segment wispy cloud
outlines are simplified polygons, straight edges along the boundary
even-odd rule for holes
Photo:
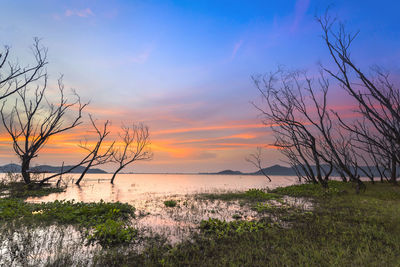
[[[89,8],[87,8],[79,10],[75,9],[67,9],[64,14],[66,17],[77,16],[82,18],[86,18],[89,17],[94,16],[94,15],[93,11]]]
[[[296,31],[300,23],[308,9],[310,2],[310,0],[297,0],[295,6],[295,8],[294,19],[290,30],[293,32]]]
[[[236,55],[241,47],[243,43],[243,40],[241,40],[237,42],[234,45],[234,46],[231,57],[232,61],[236,56]]]
[[[133,63],[145,63],[147,61],[151,54],[153,50],[153,46],[150,46],[135,56],[131,57],[130,57],[129,61]]]

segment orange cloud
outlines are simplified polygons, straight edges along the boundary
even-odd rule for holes
[[[153,135],[165,134],[176,133],[192,132],[199,131],[223,130],[229,129],[233,129],[254,128],[262,128],[267,127],[263,124],[247,124],[245,125],[229,125],[209,126],[200,127],[186,128],[176,129],[162,130],[154,132],[153,131]]]

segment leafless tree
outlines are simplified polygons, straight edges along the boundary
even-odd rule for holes
[[[26,184],[31,183],[30,170],[30,166],[32,159],[36,158],[41,150],[53,135],[59,134],[72,129],[81,124],[82,112],[87,104],[82,103],[79,96],[74,91],[75,100],[70,102],[65,95],[62,77],[58,80],[59,99],[57,103],[50,102],[46,97],[48,79],[47,74],[43,74],[41,81],[36,83],[36,88],[29,88],[26,86],[16,92],[18,96],[10,111],[6,112],[7,106],[5,100],[0,110],[2,122],[6,130],[12,139],[14,151],[21,160],[21,173]],[[75,109],[75,116],[70,112]],[[70,118],[69,122],[66,118]]]
[[[19,65],[19,64],[10,60],[10,47],[6,46],[2,52],[0,52],[0,100],[4,99],[9,96],[24,88],[30,84],[42,79],[45,75],[45,71],[44,68],[47,63],[47,49],[41,46],[39,38],[34,38],[34,42],[32,47],[32,51],[34,58],[35,62],[30,66],[28,65],[24,67]]]
[[[81,181],[87,172],[91,167],[105,164],[112,161],[113,153],[114,142],[106,148],[102,150],[104,143],[103,143],[105,139],[110,133],[107,128],[110,123],[108,120],[104,123],[103,130],[99,129],[91,115],[89,115],[90,120],[95,132],[97,136],[97,140],[94,146],[88,145],[87,141],[80,144],[80,147],[88,152],[90,156],[87,160],[88,162],[85,168],[75,183],[77,185],[79,185]]]
[[[122,131],[120,135],[121,139],[121,145],[114,151],[113,156],[113,161],[118,164],[118,166],[113,175],[111,179],[111,184],[113,184],[116,176],[120,171],[128,165],[136,161],[151,160],[153,156],[152,152],[150,150],[150,138],[149,131],[148,127],[142,124],[137,125],[133,124],[132,127],[127,127],[123,126]]]
[[[323,30],[323,38],[337,69],[333,70],[323,67],[326,72],[337,81],[340,85],[358,104],[358,111],[367,122],[356,121],[352,124],[341,120],[343,128],[355,134],[359,140],[360,140],[384,151],[394,151],[391,155],[391,174],[390,181],[396,185],[397,172],[400,156],[400,92],[399,87],[391,81],[389,73],[381,69],[376,67],[372,69],[372,74],[368,75],[352,60],[350,50],[352,44],[358,33],[352,34],[347,32],[343,24],[330,17],[328,12],[323,16],[317,18]],[[384,142],[377,141],[373,135],[379,136],[378,140],[384,139]],[[362,128],[368,126],[368,132]],[[365,133],[373,133],[372,136]]]
[[[262,76],[253,77],[256,86],[262,94],[262,97],[266,104],[266,108],[256,105],[264,117],[266,125],[271,127],[275,134],[275,141],[273,145],[279,148],[287,158],[298,175],[300,180],[303,176],[308,181],[321,184],[326,187],[328,179],[332,171],[333,162],[331,154],[326,154],[326,139],[332,139],[331,133],[332,123],[327,107],[327,96],[329,84],[323,76],[318,80],[319,91],[322,95],[321,99],[317,99],[314,81],[301,72],[290,72],[279,70],[277,72]],[[328,171],[323,164],[328,164],[329,168]],[[309,111],[312,107],[316,110],[313,112]]]
[[[271,178],[265,172],[262,166],[262,148],[258,146],[255,153],[251,153],[248,157],[245,158],[246,161],[254,165],[269,181],[270,182],[271,182]]]

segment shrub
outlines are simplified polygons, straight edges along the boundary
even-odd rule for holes
[[[177,201],[173,200],[168,200],[164,201],[165,206],[168,207],[175,207],[177,205]]]
[[[106,222],[97,225],[93,228],[92,233],[87,236],[88,244],[98,242],[101,246],[106,247],[110,247],[118,245],[125,244],[129,243],[135,240],[138,234],[137,230],[131,227],[120,221],[116,221],[111,219],[107,219]]]

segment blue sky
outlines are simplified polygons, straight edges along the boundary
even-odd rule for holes
[[[140,121],[150,125],[155,155],[154,161],[134,166],[137,171],[211,171],[229,168],[247,171],[253,167],[243,160],[255,147],[272,141],[269,130],[261,127],[258,113],[249,102],[257,100],[259,96],[250,79],[251,75],[273,71],[279,64],[291,69],[306,69],[314,73],[319,60],[328,67],[331,63],[320,36],[321,30],[314,18],[332,4],[331,13],[338,16],[353,32],[361,30],[353,46],[353,57],[360,66],[366,69],[375,64],[387,67],[394,75],[399,76],[400,46],[399,12],[400,4],[396,1],[317,1],[309,0],[287,1],[45,1],[15,1],[3,0],[0,12],[0,45],[11,45],[14,57],[22,63],[29,62],[30,55],[29,46],[35,36],[42,38],[42,44],[49,48],[49,72],[53,81],[62,73],[67,87],[75,88],[84,99],[92,101],[88,111],[96,115],[99,120],[111,119],[116,130],[120,124]],[[37,163],[50,163],[55,159],[60,162],[64,160],[73,162],[80,154],[71,138],[69,152],[61,157],[57,151],[45,153],[38,159]],[[272,149],[265,149],[265,166],[281,162],[279,154]],[[1,147],[1,163],[18,160],[12,156],[12,150],[5,145]],[[332,91],[339,100],[344,92],[336,89]]]

